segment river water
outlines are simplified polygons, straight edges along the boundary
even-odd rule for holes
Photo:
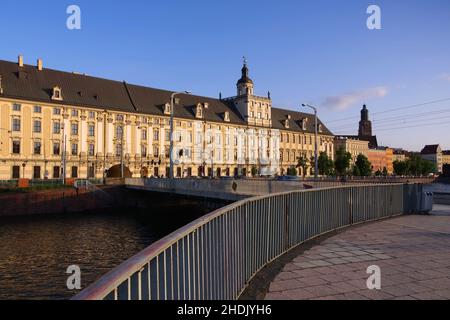
[[[69,291],[66,284],[68,275],[66,271],[68,266],[77,265],[81,268],[81,280],[83,289],[116,266],[156,241],[209,211],[203,206],[191,200],[166,201],[145,209],[126,208],[116,209],[101,213],[66,214],[47,216],[0,218],[0,299],[69,299],[79,291]]]

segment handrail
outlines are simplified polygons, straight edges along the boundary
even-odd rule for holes
[[[245,288],[249,280],[265,265],[287,251],[301,243],[324,233],[357,223],[385,218],[404,213],[405,195],[413,196],[409,189],[411,185],[391,184],[376,185],[333,187],[314,190],[293,191],[250,198],[229,205],[204,216],[181,228],[153,244],[108,273],[96,282],[75,296],[74,300],[131,299],[185,300],[196,299],[236,299]]]

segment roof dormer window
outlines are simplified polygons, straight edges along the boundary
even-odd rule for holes
[[[321,134],[323,131],[322,124],[319,124],[318,126],[318,130]]]
[[[59,101],[63,100],[62,97],[62,91],[60,87],[59,86],[55,86],[53,89],[52,101],[53,100],[61,100]]]
[[[284,122],[284,127],[288,129],[289,129],[290,125],[289,127],[289,119],[286,119]]]
[[[2,79],[2,75],[0,75],[0,94],[3,94],[3,88]]]
[[[164,106],[164,114],[169,115],[171,114],[171,105],[168,103],[167,102]]]
[[[224,114],[224,121],[226,122],[230,122],[230,116],[228,111],[227,110]]]
[[[196,118],[203,118],[203,109],[202,104],[198,103],[200,104],[197,104],[196,111]]]
[[[303,119],[302,120],[302,130],[306,131],[307,129],[307,120],[309,119],[305,118]]]

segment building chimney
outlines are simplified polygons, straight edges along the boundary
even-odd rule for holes
[[[18,57],[18,63],[19,67],[23,67],[24,63],[23,65],[23,57],[24,56],[20,55]]]
[[[43,70],[43,61],[40,57],[37,61],[37,68],[40,72],[41,71]]]

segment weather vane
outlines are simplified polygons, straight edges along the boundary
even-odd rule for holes
[[[247,59],[244,55],[243,58],[244,65],[247,65]]]

